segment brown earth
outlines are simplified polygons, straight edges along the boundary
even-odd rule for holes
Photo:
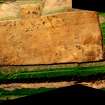
[[[51,82],[46,83],[48,82],[44,83],[16,83],[6,84],[2,84],[0,85],[0,89],[9,90],[7,91],[12,91],[16,89],[26,89],[24,88],[28,89],[32,89],[45,88],[58,88],[70,86],[74,85],[79,84],[90,87],[97,89],[104,89],[105,87],[105,80],[100,80],[98,81],[84,82],[77,83],[76,81],[70,81],[66,82],[68,81],[58,82],[53,82],[49,83]]]
[[[80,84],[90,87],[98,89],[105,89],[105,80],[98,80],[100,81],[95,81],[91,82],[93,81],[89,82],[84,82],[80,83]]]
[[[44,83],[16,83],[6,84],[2,84],[0,85],[0,89],[8,90],[11,91],[16,89],[20,89],[25,88],[23,89],[27,88],[31,89],[32,88],[38,89],[39,88],[44,88],[42,87],[47,88],[58,88],[68,86],[74,85],[75,83],[75,81],[68,82],[64,81],[65,82],[58,82]]]
[[[80,62],[97,61],[102,59],[103,57],[102,44],[102,38],[99,26],[97,14],[96,12],[88,11],[79,11],[65,12],[57,14],[55,14],[47,16],[41,16],[42,11],[43,12],[42,8],[42,4],[38,3],[34,4],[20,4],[16,2],[12,2],[14,3],[6,3],[2,5],[1,4],[0,10],[1,8],[0,14],[1,12],[0,31],[0,53],[1,51],[0,60],[0,64],[3,65],[19,65],[40,64],[48,64],[59,63],[76,62]],[[45,8],[49,8],[48,10],[52,9],[48,7],[59,7],[65,6],[68,6],[68,4],[72,4],[71,0],[63,1],[65,0],[57,1],[59,0],[56,0],[52,1],[46,1],[44,7]],[[20,17],[15,20],[6,20],[6,18],[10,17],[16,17],[18,14],[19,16]],[[4,21],[1,20],[4,19]]]
[[[99,26],[98,19],[96,12],[88,11],[72,11],[74,12],[69,12],[58,14],[47,16],[42,16],[37,19],[33,19],[32,17],[28,18],[23,18],[19,20],[5,21],[1,21],[0,24],[0,53],[1,51],[0,60],[0,64],[5,65],[12,65],[16,64],[17,65],[38,64],[47,64],[58,63],[73,62],[77,62],[94,61],[101,60],[103,56],[102,47],[102,38]]]

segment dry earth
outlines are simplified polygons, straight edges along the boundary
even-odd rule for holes
[[[22,89],[22,88],[26,89],[30,89],[34,88],[32,89],[44,88],[42,87],[47,88],[59,88],[63,87],[70,86],[77,84],[81,84],[85,86],[91,87],[97,89],[101,89],[105,88],[105,80],[100,80],[98,81],[84,82],[79,83],[75,81],[71,81],[67,82],[68,81],[58,82],[53,82],[49,83],[51,82],[46,83],[48,82],[44,83],[16,83],[6,84],[2,84],[0,85],[0,89],[2,89],[12,91],[16,89]]]
[[[75,81],[68,82],[64,81],[65,82],[58,82],[44,83],[16,83],[6,84],[2,84],[1,83],[0,88],[6,90],[12,90],[10,91],[17,89],[28,88],[32,89],[30,88],[36,88],[34,89],[39,88],[43,88],[41,87],[48,88],[58,88],[68,86],[74,85],[75,83]]]
[[[40,64],[51,64],[58,63],[77,62],[98,61],[102,59],[103,58],[102,45],[102,39],[101,32],[100,30],[96,12],[88,11],[75,11],[77,12],[72,11],[72,12],[63,13],[49,16],[43,16],[37,19],[33,19],[33,17],[32,17],[28,19],[21,19],[17,21],[6,21],[0,22],[0,53],[1,51],[0,60],[0,64],[5,65],[19,65]]]

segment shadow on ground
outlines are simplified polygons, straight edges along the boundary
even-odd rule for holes
[[[83,9],[96,11],[105,12],[105,3],[104,2],[105,0],[72,0],[73,4],[73,8]]]
[[[56,100],[60,102],[64,101],[67,102],[71,102],[72,100],[74,101],[75,99],[75,102],[78,98],[80,101],[84,101],[82,100],[84,99],[88,101],[92,99],[93,101],[95,98],[95,102],[97,97],[99,100],[99,97],[105,97],[105,91],[92,88],[78,84],[76,85],[66,87],[53,90],[45,93],[41,93],[36,95],[29,96],[17,99],[9,101],[6,101],[2,103],[14,105],[16,104],[21,105],[21,104],[24,105],[22,104],[29,105],[35,105],[35,103],[46,102],[48,102],[49,99],[52,103],[56,101]]]

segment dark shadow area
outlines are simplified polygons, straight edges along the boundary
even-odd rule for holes
[[[73,4],[73,8],[83,9],[88,10],[98,11],[101,12],[105,12],[105,2],[104,4],[105,0],[72,0]]]
[[[8,104],[14,105],[16,104],[21,105],[25,104],[26,105],[35,105],[38,101],[38,103],[49,102],[49,101],[52,102],[52,103],[57,101],[57,102],[59,101],[60,102],[64,101],[62,102],[66,101],[64,102],[70,102],[74,101],[74,102],[78,100],[79,98],[79,101],[83,101],[83,99],[87,100],[88,101],[92,99],[92,100],[96,99],[95,100],[100,98],[105,97],[105,91],[96,89],[81,85],[78,84],[76,85],[66,87],[53,90],[50,91],[45,93],[42,93],[34,95],[21,98],[9,101],[6,101],[3,103]]]

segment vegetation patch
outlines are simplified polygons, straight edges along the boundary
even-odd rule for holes
[[[51,69],[39,70],[35,70],[33,69],[32,71],[28,71],[27,69],[25,70],[24,68],[24,71],[19,70],[17,73],[15,69],[14,72],[10,71],[9,70],[9,74],[6,72],[3,73],[3,72],[0,73],[1,77],[0,75],[0,80],[1,84],[3,82],[9,81],[14,82],[18,82],[16,81],[20,82],[31,81],[33,80],[33,82],[42,81],[49,81],[51,79],[53,80],[55,78],[61,78],[61,79],[66,78],[70,78],[68,79],[77,77],[80,78],[84,77],[86,78],[90,76],[103,75],[105,74],[105,66],[99,66],[95,67],[78,67],[58,68]],[[59,80],[59,79],[55,79],[58,80]]]
[[[6,90],[2,89],[0,89],[0,100],[9,100],[7,99],[11,100],[9,99],[15,99],[21,97],[25,97],[26,96],[38,94],[46,92],[47,92],[55,89],[47,88],[31,89],[26,89],[22,88],[24,89],[18,89],[11,91]]]
[[[103,23],[102,22],[101,27],[103,38],[103,42],[105,45],[105,23]]]

